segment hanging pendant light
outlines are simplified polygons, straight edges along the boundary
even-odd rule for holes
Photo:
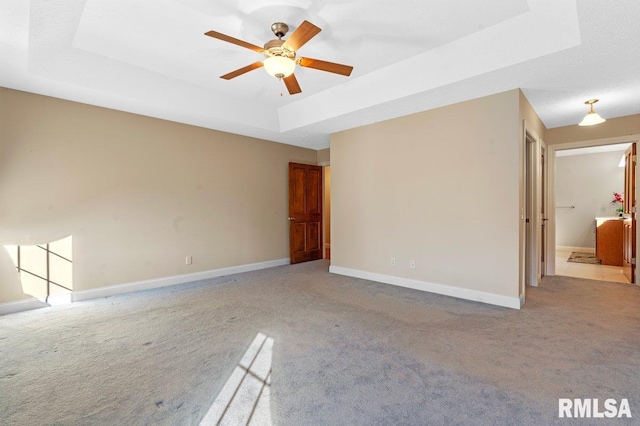
[[[585,102],[585,104],[590,105],[590,111],[578,125],[581,126],[590,126],[602,123],[606,121],[600,115],[596,113],[593,106],[599,99],[592,99]]]

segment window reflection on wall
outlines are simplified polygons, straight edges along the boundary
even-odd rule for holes
[[[58,296],[70,294],[73,290],[72,257],[72,235],[67,238],[46,244],[27,246],[9,245],[5,246],[10,255],[19,274],[22,287],[24,293],[40,299],[47,299],[51,296]]]

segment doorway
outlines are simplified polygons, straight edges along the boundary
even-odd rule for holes
[[[626,148],[634,147],[637,140],[636,135],[629,138],[612,138],[594,141],[577,142],[550,146],[548,154],[549,166],[549,233],[547,274],[560,275],[622,283],[635,282],[634,262],[637,243],[635,225],[635,201],[637,189],[633,154],[625,153]],[[627,259],[627,279],[624,274],[623,259]],[[625,203],[618,202],[621,197]]]
[[[331,166],[327,164],[328,165],[323,166],[323,189],[324,197],[323,218],[324,240],[324,259],[331,260]]]
[[[323,183],[321,166],[293,163],[289,163],[289,210],[290,260],[291,264],[323,259]]]

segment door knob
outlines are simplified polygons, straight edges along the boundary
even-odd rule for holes
[[[296,220],[296,218],[294,217],[290,217],[287,219],[291,221],[292,220]]]

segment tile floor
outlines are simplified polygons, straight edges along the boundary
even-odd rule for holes
[[[580,263],[566,262],[572,251],[556,250],[556,275],[568,276],[580,278],[599,280],[622,283],[629,283],[629,281],[622,272],[622,268],[617,266],[582,264]]]

